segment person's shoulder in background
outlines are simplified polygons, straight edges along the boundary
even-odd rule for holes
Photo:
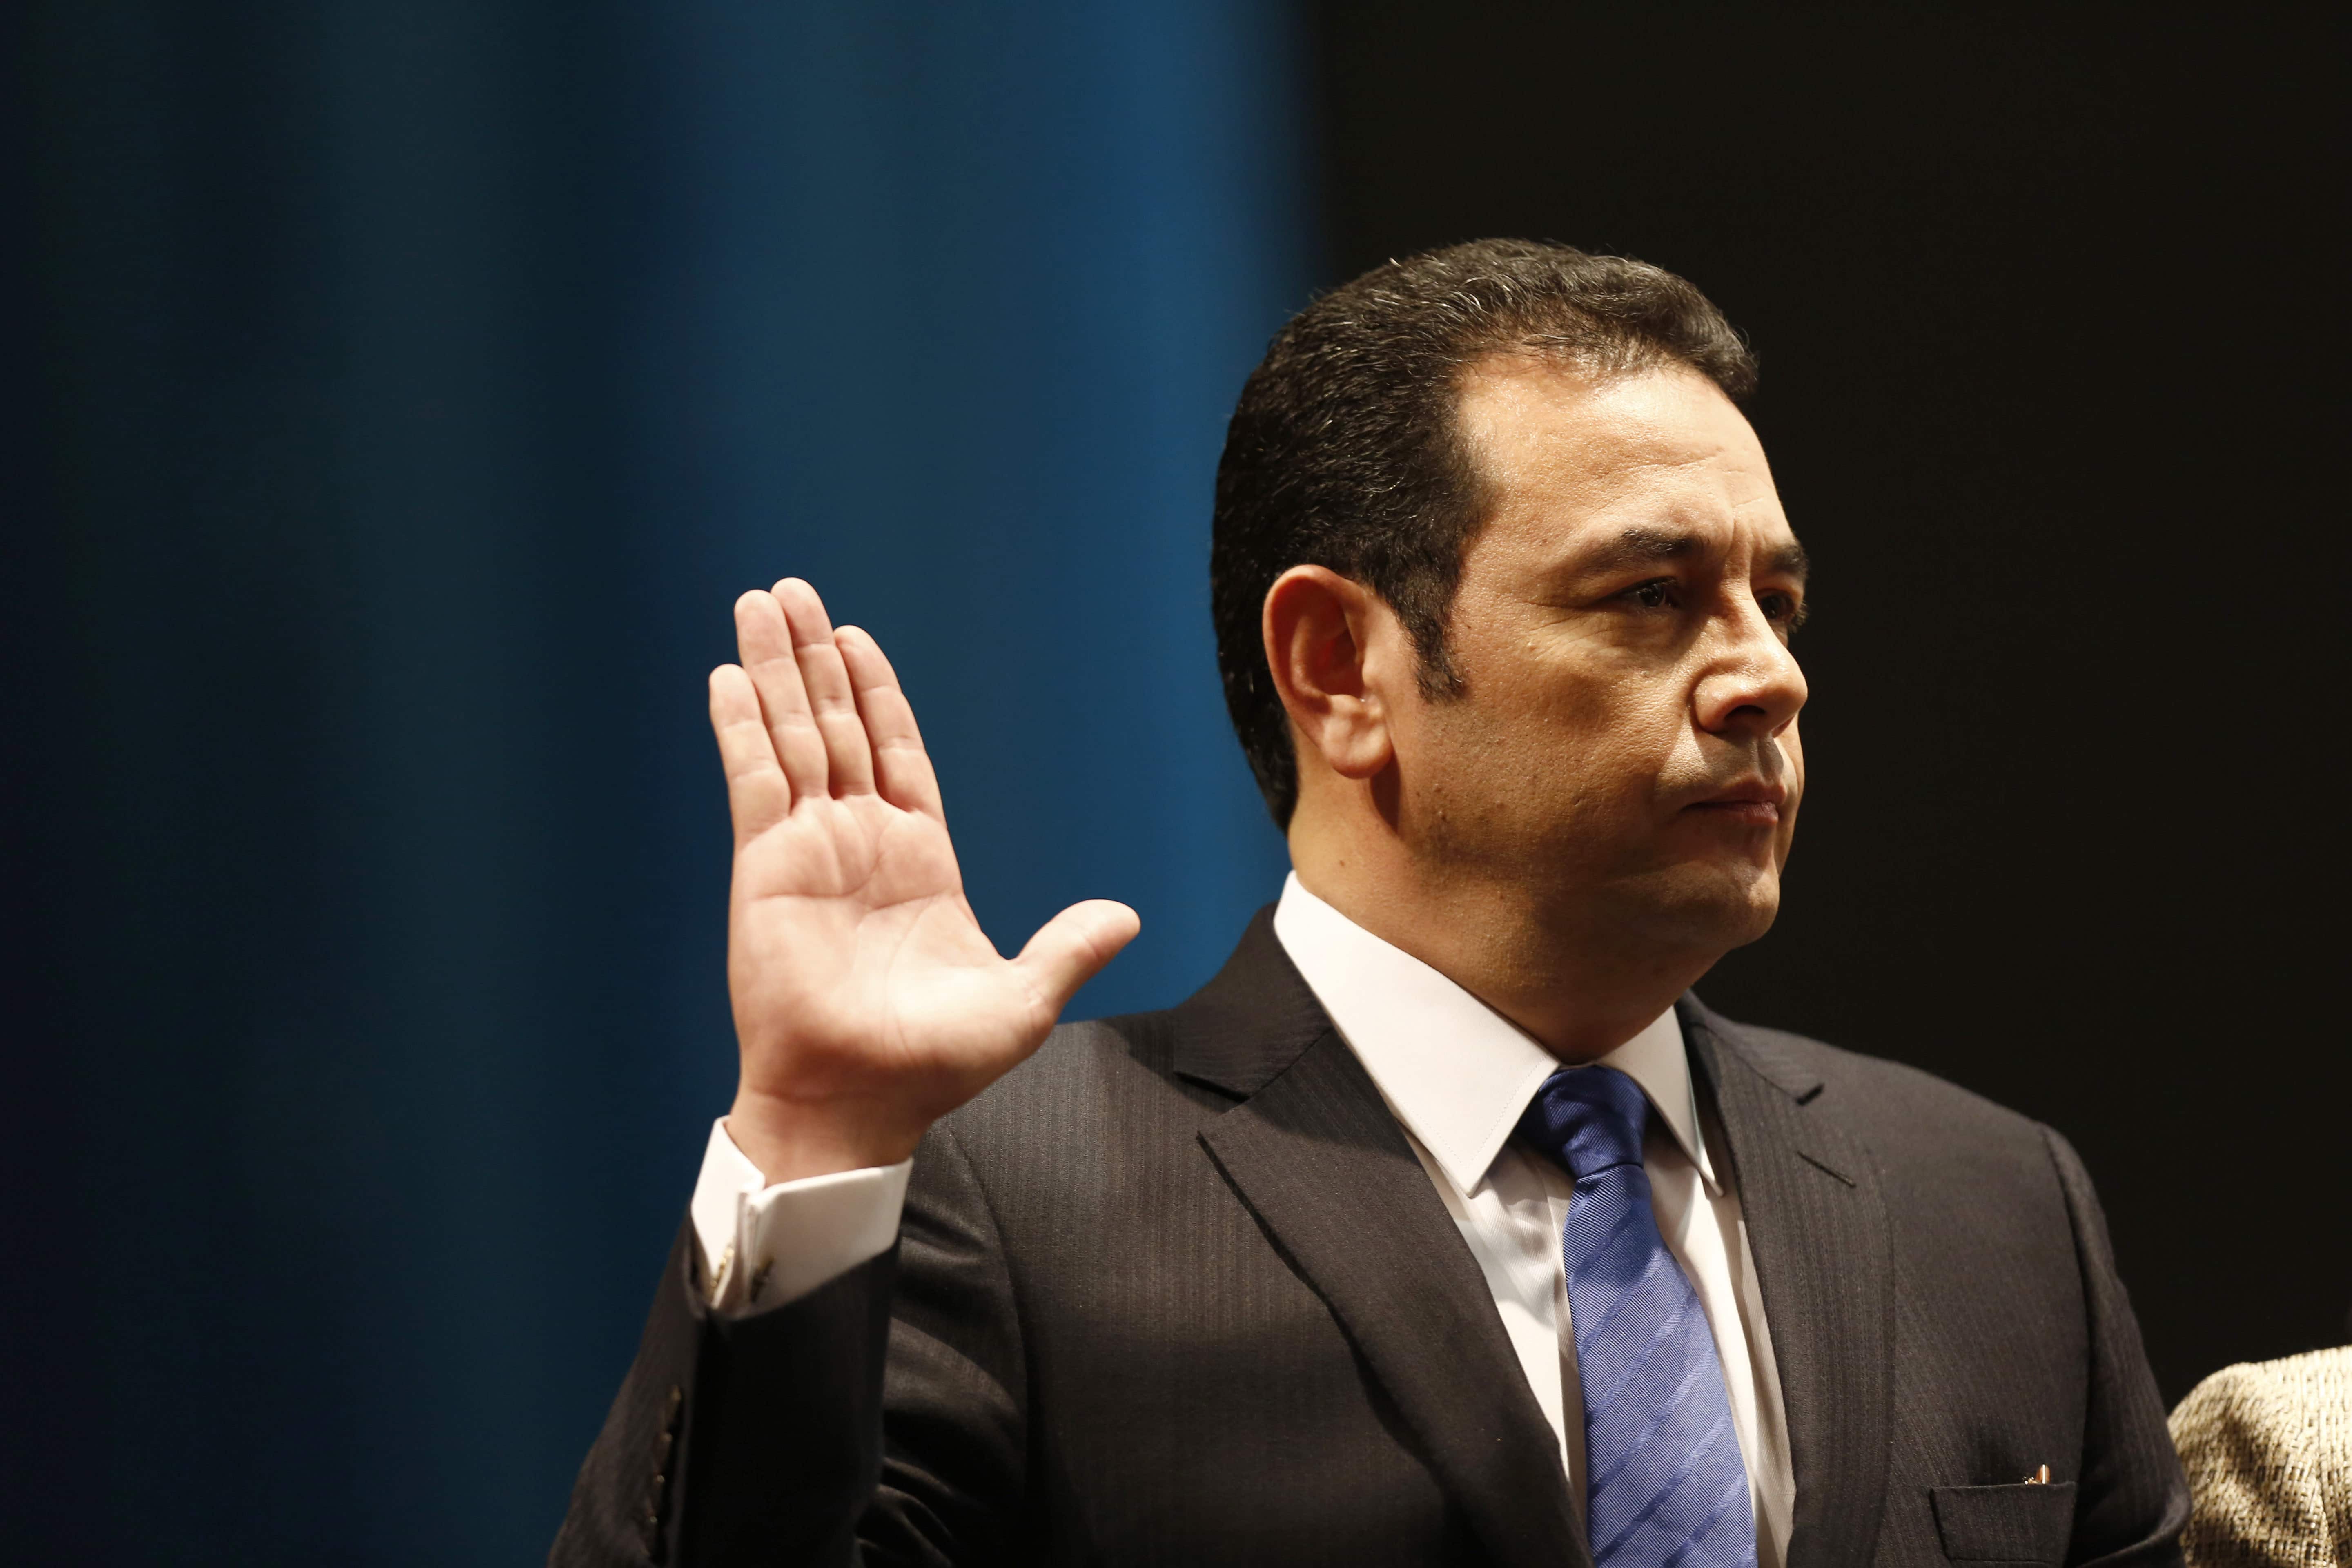
[[[2193,1490],[2195,1513],[2183,1542],[2189,1563],[2197,1568],[2244,1564],[2331,1568],[2352,1563],[2352,1345],[2267,1362],[2230,1366],[2201,1382],[2171,1415],[2170,1428]]]

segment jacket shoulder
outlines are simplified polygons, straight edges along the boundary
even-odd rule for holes
[[[1184,1127],[1187,1139],[1204,1109],[1223,1110],[1255,1092],[1331,1026],[1328,1018],[1274,934],[1271,905],[1256,913],[1218,973],[1177,1006],[1057,1026],[1034,1055],[954,1116],[976,1128],[1014,1121],[1062,1121],[1072,1116],[1115,1116],[1123,1127],[1139,1129],[1139,1114]]]
[[[2056,1134],[2035,1120],[1924,1069],[1781,1029],[1732,1020],[1702,1009],[1705,1023],[1733,1055],[1803,1103],[1816,1105],[1843,1121],[1885,1158],[1924,1157],[1966,1151],[1979,1156],[1995,1149],[2046,1170]]]
[[[1176,1009],[1056,1025],[1037,1050],[975,1098],[942,1120],[965,1144],[992,1145],[1010,1138],[1024,1145],[1057,1128],[1072,1131],[1160,1112],[1185,1118],[1196,1106],[1217,1098],[1179,1078],[1174,1069]]]

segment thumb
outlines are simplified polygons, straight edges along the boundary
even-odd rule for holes
[[[1048,1011],[1048,1026],[1082,985],[1103,969],[1140,931],[1140,919],[1131,908],[1113,900],[1095,900],[1079,903],[1062,911],[1032,937],[1013,963],[1029,977],[1032,992]]]

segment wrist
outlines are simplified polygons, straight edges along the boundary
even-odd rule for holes
[[[905,1125],[901,1119],[878,1115],[864,1105],[797,1101],[740,1088],[726,1119],[728,1136],[772,1184],[821,1175],[897,1164],[910,1157],[927,1128]]]

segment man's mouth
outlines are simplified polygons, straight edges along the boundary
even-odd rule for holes
[[[1785,785],[1776,782],[1756,780],[1740,782],[1686,808],[1749,826],[1777,826],[1789,795]]]

